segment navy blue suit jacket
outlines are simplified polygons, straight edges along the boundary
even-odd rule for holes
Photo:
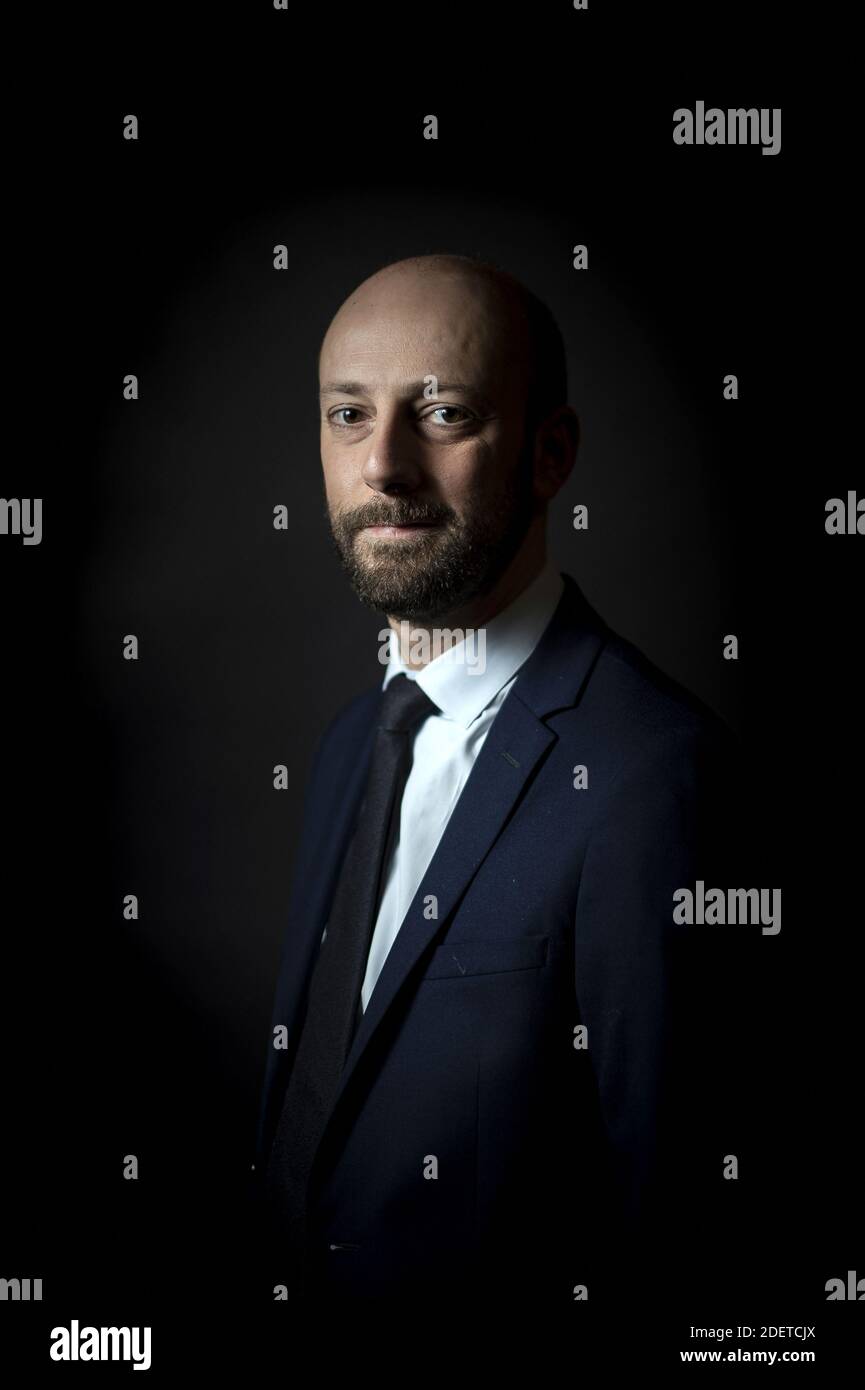
[[[565,590],[555,614],[498,713],[381,973],[351,1047],[337,1100],[314,1169],[312,1215],[318,1276],[326,1298],[426,1299],[471,1293],[568,1303],[582,1286],[590,1299],[612,1289],[631,1258],[671,1256],[697,1220],[704,1237],[723,1193],[722,1161],[737,1137],[729,1121],[735,1088],[724,1046],[725,1020],[734,1010],[719,929],[673,925],[673,893],[702,877],[708,886],[727,886],[728,796],[737,744],[726,725],[609,628],[566,575]],[[312,764],[272,1019],[287,1030],[288,1047],[268,1049],[254,1170],[261,1182],[302,1020],[305,992],[364,785],[381,691],[379,686],[349,703],[323,735]],[[588,787],[575,789],[575,768],[587,768]]]

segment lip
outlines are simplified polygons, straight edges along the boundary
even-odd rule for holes
[[[364,533],[376,537],[400,537],[407,536],[421,532],[439,529],[438,523],[414,523],[405,525],[384,525],[368,526],[363,528]]]

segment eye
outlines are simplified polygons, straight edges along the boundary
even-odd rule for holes
[[[424,420],[432,420],[434,416],[440,416],[449,414],[458,418],[434,420],[435,425],[447,428],[467,423],[475,417],[463,407],[448,405],[440,405],[420,418]]]
[[[334,425],[338,428],[350,428],[355,426],[360,423],[363,417],[361,410],[357,407],[338,407],[329,413],[327,417],[330,423]],[[341,416],[354,416],[354,419],[345,419],[341,420],[336,417]]]

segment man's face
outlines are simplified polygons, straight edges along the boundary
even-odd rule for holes
[[[519,549],[532,515],[531,439],[524,439],[527,369],[524,329],[484,283],[459,273],[401,268],[374,275],[343,305],[326,334],[320,358],[322,463],[328,512],[334,543],[356,592],[365,603],[396,618],[428,621],[491,589]]]

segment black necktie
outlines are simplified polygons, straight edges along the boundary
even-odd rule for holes
[[[268,1164],[266,1186],[269,1208],[282,1226],[282,1236],[297,1270],[302,1270],[307,1253],[307,1194],[311,1169],[334,1100],[354,1031],[384,864],[411,759],[411,732],[426,716],[439,710],[415,682],[400,673],[386,685],[379,710],[377,732],[365,793],[356,830],[339,875],[324,938],[310,979],[305,1017]]]

